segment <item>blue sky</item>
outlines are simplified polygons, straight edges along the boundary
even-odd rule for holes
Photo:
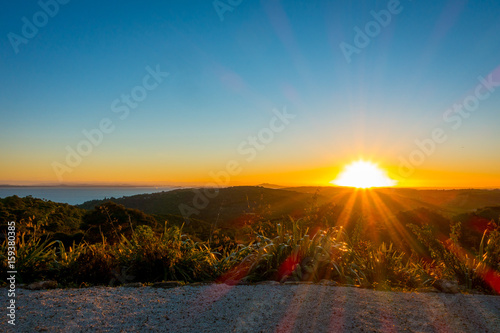
[[[335,173],[342,165],[360,156],[373,159],[396,171],[399,156],[406,156],[415,148],[413,140],[425,138],[437,126],[443,126],[442,115],[454,103],[464,98],[478,83],[478,76],[485,77],[500,65],[500,4],[495,1],[400,1],[400,13],[391,15],[391,22],[348,62],[339,46],[342,41],[354,45],[355,26],[362,28],[373,19],[371,11],[387,10],[390,1],[359,1],[353,2],[319,1],[312,3],[244,0],[220,18],[211,1],[151,1],[146,3],[126,1],[71,1],[59,7],[59,11],[16,53],[8,38],[9,32],[22,36],[23,16],[32,22],[35,14],[42,10],[37,2],[9,2],[0,15],[0,143],[0,182],[58,182],[51,163],[64,163],[67,145],[74,147],[83,139],[82,130],[95,128],[103,118],[110,118],[116,127],[72,172],[64,175],[64,182],[120,181],[127,182],[204,182],[208,171],[221,169],[229,159],[239,158],[236,148],[248,136],[267,126],[275,108],[285,109],[297,116],[233,181],[243,183],[271,181],[271,175],[284,173],[297,178],[305,170]],[[458,131],[449,132],[451,137],[417,169],[493,174],[492,182],[500,181],[500,149],[500,91],[484,101]],[[121,121],[111,109],[112,102],[141,83],[148,67],[158,66],[170,75]]]

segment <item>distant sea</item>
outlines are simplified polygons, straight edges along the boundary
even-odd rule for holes
[[[20,197],[25,197],[30,195],[36,198],[45,199],[56,202],[63,203],[67,203],[73,205],[81,204],[87,201],[98,199],[104,199],[113,197],[118,198],[125,196],[130,196],[140,194],[146,194],[173,190],[177,187],[42,187],[21,186],[17,187],[0,187],[0,198],[4,198],[9,196],[16,195]]]

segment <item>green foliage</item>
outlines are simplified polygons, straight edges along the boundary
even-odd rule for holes
[[[58,245],[56,252],[56,258],[49,264],[50,277],[63,284],[67,284],[76,283],[79,272],[81,269],[77,260],[82,256],[82,258],[88,247],[86,243],[81,243],[77,244],[75,243],[67,249],[61,241],[56,241]],[[80,282],[83,282],[80,278]]]
[[[148,225],[154,228],[157,228],[157,222],[153,217],[135,209],[126,208],[123,206],[112,202],[108,202],[95,207],[83,217],[82,228],[86,234],[86,239],[93,243],[101,239],[101,235],[104,234],[110,243],[114,243],[120,240],[122,235],[130,236],[134,227],[140,225]]]
[[[493,224],[500,222],[500,206],[495,207],[487,207],[471,212],[458,215],[452,218],[453,222],[460,222],[464,230],[468,231],[461,234],[459,240],[462,245],[467,248],[473,248],[479,245],[484,235],[484,231],[494,229]]]
[[[387,246],[383,243],[378,249],[374,249],[369,245],[360,253],[350,242],[342,228],[330,228],[319,231],[312,236],[307,234],[307,228],[303,228],[300,220],[291,220],[291,228],[286,228],[281,224],[277,224],[276,237],[271,239],[263,235],[257,235],[255,242],[226,256],[222,261],[229,272],[225,279],[238,279],[242,277],[248,281],[272,280],[281,281],[289,280],[300,281],[318,281],[322,279],[331,279],[341,283],[354,284],[370,287],[381,285],[388,287],[413,288],[423,284],[427,275],[419,262],[413,262],[405,257],[403,253],[393,250],[392,245]],[[233,265],[227,263],[233,261]]]
[[[114,249],[119,265],[129,273],[133,278],[143,282],[151,282],[165,280],[179,280],[191,282],[207,279],[212,277],[212,267],[215,261],[215,256],[212,254],[207,245],[194,242],[182,235],[181,228],[174,227],[168,228],[165,223],[165,229],[162,235],[155,234],[149,226],[140,226],[135,229],[130,240],[124,236]]]
[[[48,272],[48,266],[56,259],[56,251],[54,247],[55,241],[43,240],[42,235],[38,228],[35,226],[32,233],[28,234],[25,232],[16,235],[15,245],[16,247],[16,269],[20,277],[21,282],[31,281],[35,279],[42,279],[46,277]],[[6,238],[0,246],[0,258],[4,271],[7,271],[7,255],[8,241]]]
[[[428,284],[430,281],[430,277],[423,267],[422,262],[408,258],[405,253],[394,250],[392,244],[387,245],[383,243],[376,249],[371,249],[367,256],[360,257],[367,281],[371,286],[384,289],[390,289],[391,287],[408,288],[414,288]]]
[[[238,222],[243,214],[253,214],[270,219],[281,218],[295,211],[303,212],[311,195],[307,193],[302,193],[286,190],[265,188],[257,186],[240,186],[217,189],[217,195],[209,200],[209,204],[197,214],[189,217],[212,223],[218,220],[217,228],[226,227],[241,227]],[[196,193],[191,189],[178,189],[178,190],[148,194],[138,195],[110,200],[126,207],[140,210],[147,214],[170,215],[179,215],[179,205],[186,204],[192,206]],[[97,205],[103,205],[107,200],[101,200],[84,203],[78,207],[92,209]],[[199,193],[203,194],[203,189],[199,189]]]
[[[491,228],[484,231],[483,237],[482,237],[479,249],[479,256],[483,261],[485,265],[498,272],[500,272],[500,225],[492,221],[490,224]]]
[[[91,244],[85,243],[75,244],[67,250],[61,243],[50,266],[51,276],[62,282],[80,284],[84,283],[112,285],[136,281],[145,282],[153,282],[165,280],[179,280],[189,282],[206,280],[214,278],[216,259],[206,244],[200,244],[192,241],[183,235],[180,228],[175,227],[165,228],[163,234],[157,234],[148,226],[142,225],[135,228],[129,238],[122,234],[120,241],[110,245],[105,238],[99,243]]]
[[[28,232],[33,230],[29,230],[28,223],[39,226],[43,225],[46,232],[54,232],[73,233],[79,230],[81,219],[85,211],[84,210],[71,205],[34,198],[30,196],[23,198],[16,196],[13,196],[0,199],[0,232],[4,233],[8,221],[16,221],[16,227],[19,233]]]
[[[459,240],[461,236],[461,223],[457,222],[452,227],[449,239],[442,241],[433,237],[430,227],[420,227],[413,225],[410,226],[419,239],[428,247],[431,252],[433,258],[441,268],[441,273],[438,277],[456,280],[467,289],[475,289],[486,290],[492,292],[499,292],[498,287],[491,282],[500,280],[500,229],[494,222],[490,222],[494,225],[493,231],[485,230],[480,244],[478,253],[474,254],[464,249],[460,244]]]
[[[173,215],[151,215],[110,202],[99,205],[87,212],[38,199],[12,197],[0,200],[0,221],[16,220],[18,257],[17,268],[23,283],[48,278],[55,279],[63,285],[81,285],[94,284],[113,285],[131,282],[153,282],[165,280],[196,281],[260,281],[264,280],[287,281],[318,281],[326,279],[345,284],[385,290],[395,289],[410,289],[428,286],[437,278],[456,280],[466,289],[479,289],[491,292],[500,290],[493,284],[500,279],[500,227],[493,221],[484,225],[481,234],[473,246],[469,244],[472,238],[464,237],[460,221],[450,226],[448,219],[427,209],[417,209],[399,214],[389,221],[379,221],[374,217],[361,215],[362,197],[353,205],[351,217],[340,220],[345,204],[324,203],[319,192],[301,196],[302,202],[290,217],[284,218],[282,213],[289,210],[298,202],[290,199],[290,191],[281,190],[275,193],[257,188],[222,189],[222,201],[213,200],[219,205],[208,209],[208,214],[221,213],[221,225],[192,219],[189,225],[183,226],[181,217]],[[6,270],[7,240],[0,245],[2,268]],[[171,218],[173,223],[158,224],[161,218]],[[401,236],[410,230],[416,235],[406,238]],[[380,192],[380,196],[389,206],[392,202]],[[418,249],[417,239],[426,249]],[[139,196],[133,200],[139,202],[145,198]],[[496,209],[488,209],[488,214],[494,214]],[[393,225],[409,221],[409,225]],[[236,211],[242,205],[246,205],[244,209]]]

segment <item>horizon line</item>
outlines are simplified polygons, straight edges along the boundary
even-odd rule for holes
[[[200,188],[213,188],[213,186],[206,186],[206,184],[187,184],[183,185],[163,184],[133,183],[66,183],[62,184],[58,183],[40,183],[16,184],[0,183],[0,188],[6,188],[13,187],[22,188],[45,187],[59,188],[76,187],[86,188],[89,187],[95,187],[102,188],[109,187],[113,188],[128,187],[139,188],[143,187],[150,188],[175,188],[179,189]],[[413,186],[407,187],[392,186],[388,187],[372,187],[366,189],[391,189],[400,190],[405,189],[428,190],[462,190],[467,189],[471,190],[475,189],[482,190],[496,190],[500,189],[500,186],[481,186],[477,187],[469,186]],[[356,188],[354,187],[331,185],[315,185],[311,184],[307,185],[284,185],[268,183],[260,183],[258,184],[239,184],[219,186],[217,188],[244,187],[263,187],[281,189],[306,187],[327,188]]]

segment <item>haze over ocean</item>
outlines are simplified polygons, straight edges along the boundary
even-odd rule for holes
[[[154,193],[173,190],[175,187],[94,187],[90,186],[86,187],[42,187],[23,187],[0,187],[0,198],[16,195],[20,197],[31,196],[56,202],[67,203],[73,205],[81,204],[89,200],[110,198],[112,197],[117,198],[125,196],[130,196],[140,194]]]

